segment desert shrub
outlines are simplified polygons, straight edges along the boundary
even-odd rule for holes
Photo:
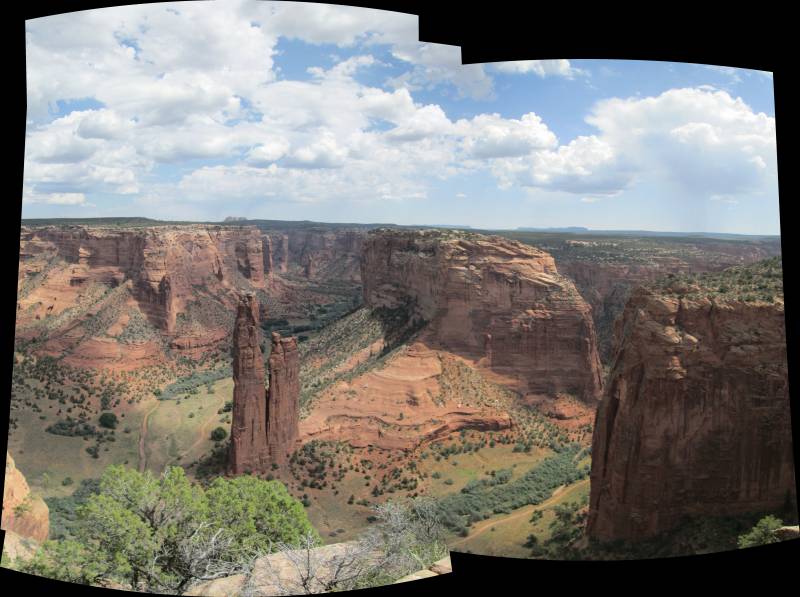
[[[211,436],[212,441],[222,441],[227,437],[228,433],[226,429],[222,427],[217,427],[212,431]]]
[[[207,385],[230,376],[232,372],[230,365],[224,367],[195,372],[165,387],[157,396],[162,400],[174,399],[183,394],[197,394],[200,386]]]
[[[105,412],[100,415],[99,420],[99,424],[103,427],[110,429],[115,429],[118,423],[118,419],[116,415],[112,412]]]
[[[47,427],[46,432],[56,435],[69,436],[83,436],[87,437],[96,435],[97,430],[93,425],[72,419],[57,421],[57,422]]]
[[[517,479],[494,485],[488,483],[473,485],[469,491],[452,494],[439,499],[439,505],[442,523],[448,528],[457,533],[470,519],[479,520],[485,511],[506,512],[531,504],[537,504],[547,499],[558,486],[570,484],[588,475],[588,468],[576,466],[576,457],[581,449],[578,445],[574,444],[562,448],[560,452],[546,459]],[[501,479],[508,473],[502,472]]]

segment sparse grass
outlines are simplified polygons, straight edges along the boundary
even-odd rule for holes
[[[454,534],[449,537],[448,544],[455,551],[461,551],[484,555],[525,558],[530,557],[530,549],[524,545],[529,534],[534,534],[541,543],[547,540],[551,534],[550,524],[555,518],[555,507],[569,502],[582,501],[588,498],[589,490],[589,479],[582,479],[562,489],[551,498],[538,505],[530,505],[514,510],[507,514],[493,516],[476,525],[468,537],[463,538]],[[534,523],[530,522],[532,515],[535,511],[542,511],[542,516]],[[488,532],[483,528],[495,530]]]
[[[198,394],[178,400],[161,401],[148,420],[148,432],[145,447],[147,455],[147,468],[155,472],[161,472],[168,464],[178,464],[186,466],[199,459],[212,450],[215,443],[210,437],[211,430],[217,427],[222,427],[230,431],[229,423],[223,423],[218,412],[233,393],[233,382],[230,377],[213,383],[213,393],[208,393],[206,385],[199,386]]]

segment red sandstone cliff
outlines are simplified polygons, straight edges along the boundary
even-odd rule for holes
[[[269,383],[266,428],[267,439],[272,460],[276,462],[285,462],[287,457],[294,449],[294,444],[298,437],[300,384],[299,379],[299,354],[295,338],[281,338],[280,334],[272,333],[271,353],[269,359]]]
[[[735,280],[728,280],[727,273],[706,290],[702,279],[697,283],[675,282],[672,286],[639,288],[633,293],[615,329],[616,355],[597,414],[593,438],[590,510],[587,535],[602,541],[644,539],[676,526],[683,517],[729,515],[780,510],[796,494],[794,472],[782,290],[774,300],[754,300],[754,294],[739,296],[730,292]],[[755,289],[765,284],[757,272],[749,280]]]
[[[443,348],[478,359],[478,367],[491,370],[526,394],[553,395],[560,392],[573,394],[588,402],[599,400],[602,382],[594,326],[589,307],[570,280],[559,274],[551,255],[528,245],[495,236],[436,231],[379,230],[369,234],[365,242],[361,271],[365,303],[372,307],[398,308],[410,301],[413,316],[429,322],[429,332]]]
[[[242,295],[239,301],[233,338],[233,374],[234,386],[230,449],[228,467],[229,472],[233,474],[266,471],[270,460],[269,447],[267,441],[267,403],[264,383],[265,377],[263,359],[260,347],[260,332],[258,322],[258,303],[253,295]]]
[[[255,227],[228,227],[191,225],[142,228],[48,227],[21,230],[17,332],[19,337],[47,336],[44,352],[60,356],[65,353],[72,364],[93,367],[101,365],[128,369],[157,362],[164,357],[161,344],[168,343],[174,348],[196,354],[229,336],[238,291],[265,290],[261,234]],[[153,338],[129,339],[120,344],[116,339],[132,319],[142,318],[160,334],[164,343],[155,342]],[[122,358],[138,351],[150,355],[143,360]]]
[[[235,288],[244,285],[255,288],[264,288],[262,243],[259,231],[252,227],[188,226],[164,226],[149,228],[114,229],[75,227],[48,227],[24,230],[21,237],[21,258],[23,262],[38,255],[56,255],[71,266],[65,280],[52,280],[55,287],[61,282],[68,287],[84,287],[94,281],[116,287],[126,279],[132,280],[132,293],[142,312],[163,331],[174,331],[176,317],[194,297],[193,286]],[[21,301],[23,308],[33,300],[47,299],[46,292]],[[23,278],[26,273],[24,265],[20,273]]]
[[[2,530],[11,531],[23,537],[30,538],[38,542],[43,542],[48,538],[49,530],[49,509],[43,500],[39,497],[32,495],[25,478],[17,468],[9,453],[7,451],[6,462],[2,514]]]
[[[366,230],[345,228],[332,230],[321,228],[304,228],[284,231],[270,231],[263,234],[264,271],[268,276],[273,273],[294,273],[311,280],[329,279],[356,282],[360,279],[360,259],[363,241],[366,236]]]

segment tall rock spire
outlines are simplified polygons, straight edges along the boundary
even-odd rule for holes
[[[267,442],[267,412],[264,363],[260,347],[259,306],[254,294],[240,295],[233,335],[233,375],[234,385],[231,439],[228,468],[230,473],[237,474],[265,471],[270,460]]]
[[[283,338],[275,331],[272,335],[272,346],[269,361],[269,383],[266,428],[266,435],[272,461],[278,463],[286,461],[287,455],[293,451],[295,442],[298,436],[299,416],[299,355],[295,337]]]

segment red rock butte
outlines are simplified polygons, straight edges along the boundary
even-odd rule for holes
[[[560,275],[550,254],[528,245],[501,237],[462,232],[380,230],[370,232],[364,246],[361,277],[367,306],[396,308],[408,303],[413,311],[410,315],[428,322],[429,337],[440,347],[475,360],[479,368],[496,374],[522,394],[553,396],[563,392],[574,396],[593,406],[602,394],[601,366],[591,309],[568,278]]]
[[[597,414],[593,437],[590,506],[587,534],[602,542],[618,540],[636,541],[650,538],[679,525],[687,517],[728,516],[781,510],[796,499],[783,302],[781,298],[772,303],[672,295],[645,287],[635,290],[615,328],[616,355]]]
[[[234,328],[232,345],[234,387],[230,450],[229,457],[229,472],[233,474],[265,471],[270,463],[270,457],[266,431],[267,413],[266,392],[264,384],[265,376],[263,358],[260,347],[260,333],[258,316],[259,308],[256,298],[251,294],[240,295]]]
[[[233,411],[228,469],[230,474],[265,473],[270,469],[272,464],[285,462],[294,447],[298,435],[299,413],[299,357],[295,338],[283,338],[277,333],[272,334],[272,350],[269,360],[270,379],[269,390],[265,390],[265,370],[260,346],[261,336],[259,325],[259,305],[255,295],[248,293],[240,296],[233,336],[233,378],[234,382]]]

